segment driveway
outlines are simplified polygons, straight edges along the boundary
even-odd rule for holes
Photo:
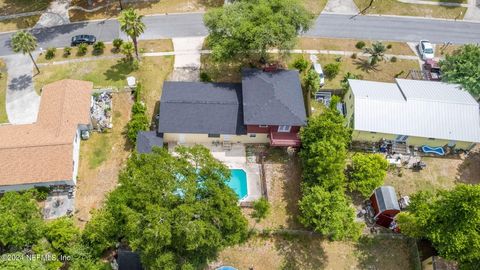
[[[173,38],[172,40],[175,54],[174,67],[170,80],[177,81],[197,81],[199,80],[201,61],[201,56],[200,52],[202,48],[205,37],[186,37],[182,38]]]
[[[34,89],[33,80],[33,63],[28,55],[17,54],[5,57],[8,75],[7,83],[6,104],[6,109],[9,121],[12,124],[28,124],[36,121],[40,102],[40,96],[37,95]]]
[[[329,0],[323,11],[324,12],[329,13],[344,14],[348,14],[353,15],[358,13],[359,11],[353,0]]]

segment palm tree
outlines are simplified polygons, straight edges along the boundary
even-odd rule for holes
[[[365,48],[364,51],[365,53],[370,54],[369,59],[369,64],[373,66],[374,65],[378,63],[380,61],[384,59],[384,55],[387,49],[385,45],[383,43],[379,42],[374,42],[376,43],[373,43],[371,48]]]
[[[28,53],[38,73],[40,73],[40,71],[31,53],[36,49],[37,45],[37,41],[35,37],[30,33],[24,30],[22,30],[13,35],[11,39],[11,43],[12,49],[15,53],[19,53],[20,52],[24,55]]]
[[[139,59],[138,49],[137,42],[137,38],[143,33],[145,29],[145,25],[142,21],[143,15],[138,15],[135,10],[129,8],[129,9],[122,11],[118,20],[120,24],[122,31],[128,35],[132,39],[134,46],[137,59]]]
[[[121,53],[124,54],[127,61],[131,61],[133,57],[132,56],[134,51],[134,47],[132,43],[133,42],[126,42],[121,45]]]

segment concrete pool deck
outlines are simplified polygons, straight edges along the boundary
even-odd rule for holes
[[[226,165],[229,169],[242,169],[246,172],[247,176],[247,188],[248,192],[247,197],[243,198],[240,202],[250,202],[255,201],[262,197],[261,176],[260,174],[261,170],[261,166],[257,163],[247,162],[246,154],[245,145],[237,143],[232,144],[231,150],[227,150],[223,149],[222,145],[202,144],[204,146],[209,149],[214,157]],[[170,152],[173,152],[175,147],[178,145],[175,144],[169,144],[168,148]],[[183,146],[189,146],[188,144]]]

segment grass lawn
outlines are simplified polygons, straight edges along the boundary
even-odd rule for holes
[[[90,219],[90,211],[94,208],[99,208],[104,199],[106,194],[116,186],[119,172],[130,153],[131,146],[127,141],[123,133],[126,125],[130,117],[130,109],[133,102],[132,101],[129,93],[124,92],[113,94],[113,128],[104,133],[92,133],[89,140],[81,142],[79,172],[77,183],[77,190],[75,204],[75,217],[77,224],[81,227],[85,226],[85,221]]]
[[[394,82],[395,76],[402,78],[405,78],[410,70],[415,69],[419,69],[418,61],[412,60],[397,60],[397,62],[380,62],[374,70],[364,69],[364,65],[361,58],[355,59],[348,57],[342,57],[340,62],[340,72],[334,79],[326,79],[324,89],[337,89],[341,88],[340,82],[343,78],[345,73],[350,72],[354,74],[361,75],[364,80],[378,81],[383,82]],[[319,54],[318,57],[319,62],[324,66],[330,63],[336,63],[336,59],[339,56],[333,55],[329,55]]]
[[[124,8],[128,7],[132,7],[138,11],[142,15],[151,14],[168,13],[191,12],[197,12],[204,11],[212,7],[220,6],[223,4],[223,0],[218,0],[210,1],[212,4],[207,4],[208,2],[204,0],[163,0],[159,1],[142,2],[135,3],[123,4]],[[118,16],[119,10],[118,0],[99,0],[95,1],[92,7],[88,7],[87,0],[73,0],[72,5],[81,6],[88,9],[100,6],[105,6],[105,4],[112,3],[108,7],[102,8],[98,11],[89,13],[78,10],[70,10],[69,12],[71,21],[79,21],[97,19],[109,18]]]
[[[379,1],[375,1],[371,7],[364,12],[370,14],[375,14],[398,15],[409,16],[432,17],[444,18],[453,19],[463,19],[464,16],[467,9],[463,7],[447,7],[430,5],[412,4],[402,3],[398,1],[394,0],[383,0]],[[369,4],[372,0],[354,0],[359,10],[364,10]]]
[[[132,6],[141,14],[177,13],[182,12],[199,12],[208,10],[210,8],[219,7],[223,5],[224,1],[222,0],[209,0],[211,1],[203,0],[163,0],[157,1],[124,4],[124,7]],[[94,7],[103,6],[108,3],[112,3],[113,4],[94,12],[89,13],[78,10],[70,10],[69,12],[71,21],[82,21],[87,20],[109,18],[118,16],[119,12],[118,8],[119,8],[117,0],[98,0],[94,2],[93,8]],[[311,12],[316,15],[320,14],[326,4],[327,0],[301,0],[305,7]],[[92,8],[92,7],[88,7],[87,0],[72,0],[72,6],[77,5],[86,8]]]
[[[266,153],[265,167],[265,173],[268,195],[268,199],[271,207],[269,215],[265,219],[258,223],[250,217],[253,209],[242,209],[249,222],[251,228],[262,230],[263,229],[303,229],[303,226],[298,222],[297,218],[299,214],[298,203],[301,195],[300,191],[301,181],[301,173],[299,161],[296,156],[289,156],[283,148],[266,148],[262,146],[256,146],[257,151]]]
[[[303,37],[299,39],[296,48],[306,50],[327,50],[344,51],[363,52],[363,49],[356,49],[355,44],[361,40],[347,39],[319,38],[311,38]],[[415,54],[406,43],[401,42],[387,41],[381,41],[386,45],[392,45],[391,49],[388,49],[386,53],[388,54],[403,55],[415,55]],[[374,41],[364,40],[365,44],[365,47],[370,47]]]
[[[367,238],[361,239],[358,243],[337,241],[331,242],[315,236],[310,237],[298,236],[274,236],[267,238],[259,236],[254,237],[244,244],[226,249],[220,253],[218,260],[213,265],[230,265],[240,269],[248,269],[252,267],[256,270],[283,269],[353,269],[400,269],[413,269],[409,246],[404,239]]]
[[[49,59],[45,59],[46,52],[39,56],[37,60],[38,63],[45,63],[57,61],[63,61],[71,59],[77,59],[98,56],[110,56],[115,55],[122,56],[122,54],[114,49],[112,44],[110,42],[109,44],[105,44],[105,48],[102,54],[94,54],[92,46],[88,46],[88,52],[84,55],[77,55],[78,47],[73,47],[71,50],[71,55],[65,56],[64,53],[64,49],[57,49],[53,58]],[[157,40],[143,40],[138,42],[139,51],[140,53],[157,52],[164,52],[173,51],[173,44],[171,39],[161,39]]]
[[[40,17],[40,15],[33,15],[31,16],[23,17],[11,19],[3,20],[0,21],[0,32],[14,31],[14,30],[30,28],[34,26],[36,24]]]
[[[302,2],[307,10],[316,15],[319,15],[323,10],[328,0],[302,0]]]
[[[454,52],[462,47],[462,45],[449,45],[446,47],[445,47],[441,44],[437,44],[435,48],[435,56],[438,57],[443,57],[448,54],[453,54]]]
[[[28,0],[0,0],[0,16],[3,15],[9,15],[19,13],[29,12],[43,10],[47,8],[52,0],[34,0],[36,1]]]
[[[147,106],[148,114],[152,115],[161,93],[163,82],[172,70],[173,64],[173,57],[143,57],[139,70],[134,71],[129,64],[119,59],[107,59],[73,63],[58,65],[50,65],[41,67],[41,73],[34,78],[35,86],[37,92],[45,84],[66,78],[85,80],[94,82],[95,87],[103,87],[112,86],[122,90],[126,85],[126,78],[129,76],[135,76],[139,82],[143,82],[144,88],[143,97]]]
[[[7,72],[5,63],[0,59],[0,123],[7,123],[8,119],[6,111],[6,99],[7,79]]]
[[[402,60],[398,59],[396,63],[390,62],[381,62],[373,69],[365,69],[361,58],[353,59],[349,57],[341,56],[340,65],[340,72],[335,78],[325,80],[325,89],[339,89],[341,80],[346,72],[350,72],[359,75],[363,76],[363,79],[367,80],[387,82],[393,82],[396,75],[403,78],[407,75],[410,70],[415,69],[419,69],[418,61],[410,60]],[[248,61],[237,60],[233,60],[226,62],[214,62],[210,55],[202,55],[202,60],[201,71],[206,72],[213,81],[218,82],[241,82],[241,68],[251,66]],[[308,59],[308,55],[296,54],[292,54],[280,59],[278,55],[271,55],[270,62],[278,61],[289,68],[293,68],[292,65],[295,60],[301,57]],[[327,64],[336,62],[336,58],[340,57],[340,55],[332,55],[318,54],[318,58],[323,67]]]

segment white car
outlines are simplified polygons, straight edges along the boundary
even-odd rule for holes
[[[319,80],[320,84],[321,87],[325,85],[325,78],[321,65],[319,63],[315,63],[314,62],[313,67],[315,71],[319,76]]]
[[[423,60],[432,59],[434,58],[434,52],[433,45],[427,40],[421,40],[419,44],[419,50],[421,57]]]

